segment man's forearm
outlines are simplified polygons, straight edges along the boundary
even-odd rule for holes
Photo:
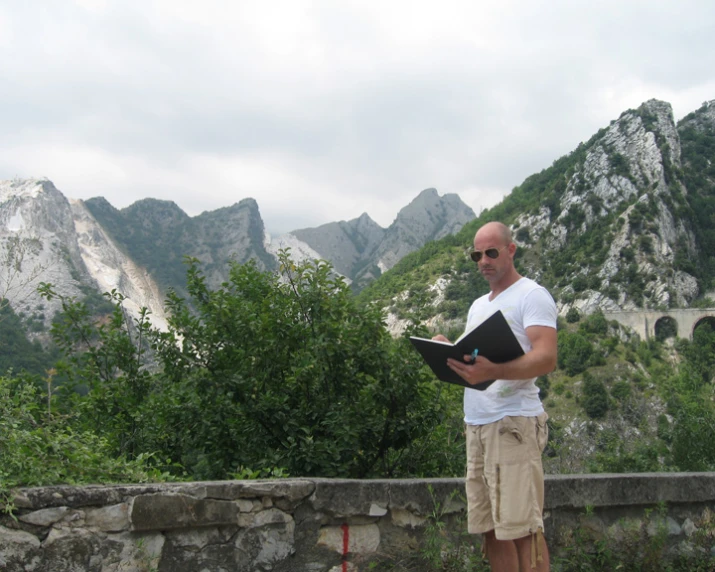
[[[509,362],[498,364],[494,364],[495,379],[514,380],[518,380],[538,377],[552,372],[556,366],[556,356],[550,353],[532,351],[516,359]]]

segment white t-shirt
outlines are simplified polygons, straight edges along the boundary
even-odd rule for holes
[[[488,293],[474,301],[469,311],[465,331],[470,330],[492,315],[496,310],[501,310],[525,353],[533,349],[525,329],[531,326],[546,326],[556,328],[557,312],[555,302],[547,290],[533,280],[523,277],[490,301]],[[464,388],[464,422],[471,425],[481,425],[496,421],[506,416],[539,416],[544,410],[538,395],[539,389],[535,384],[536,378],[519,380],[504,380],[498,379],[484,391]]]

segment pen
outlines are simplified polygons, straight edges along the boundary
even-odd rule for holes
[[[472,351],[471,358],[472,358],[470,363],[474,363],[478,354],[478,349],[476,348]]]

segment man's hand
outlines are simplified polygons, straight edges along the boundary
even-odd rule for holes
[[[433,335],[432,340],[444,342],[451,343],[449,339],[447,339],[444,335],[440,334],[438,334],[434,336]]]
[[[471,363],[465,363],[461,361],[450,358],[447,361],[447,365],[464,380],[471,385],[476,385],[499,377],[497,371],[499,366],[486,358],[479,355],[475,358],[468,354],[464,356],[464,360]]]

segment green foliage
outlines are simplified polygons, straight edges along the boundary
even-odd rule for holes
[[[586,370],[593,353],[593,345],[586,337],[579,333],[571,333],[565,329],[558,332],[558,367],[565,370],[568,376],[576,375]]]
[[[581,318],[581,313],[577,308],[572,306],[566,314],[565,318],[568,323],[574,323],[578,322]]]
[[[712,524],[704,522],[699,524],[705,529],[705,533],[691,539],[695,548],[689,551],[679,550],[674,552],[668,549],[667,507],[663,505],[652,509],[646,509],[640,518],[623,518],[614,529],[619,531],[618,536],[610,535],[606,539],[592,520],[598,521],[598,515],[587,509],[581,520],[581,525],[562,530],[564,550],[552,555],[552,571],[557,572],[597,572],[608,571],[639,572],[657,570],[667,572],[708,572],[715,569],[715,560],[710,551],[710,536],[712,532]]]
[[[712,159],[715,153],[715,132],[700,125],[697,113],[682,119],[678,127],[681,141],[681,160],[683,164],[683,180],[689,192],[684,197],[688,207],[681,209],[680,214],[689,222],[688,226],[695,235],[699,247],[698,253],[676,250],[676,262],[681,267],[687,267],[700,281],[710,285],[715,277],[715,259],[712,254],[715,250],[715,227],[712,223],[715,212],[715,163]]]
[[[42,375],[52,366],[53,360],[57,357],[51,352],[46,352],[38,342],[29,342],[27,338],[21,321],[15,314],[10,306],[0,304],[0,373],[6,372],[11,368],[18,372],[23,371],[37,375]]]
[[[657,321],[655,325],[655,336],[657,341],[661,342],[669,338],[676,337],[677,335],[677,322],[668,316]]]
[[[711,383],[715,377],[715,331],[709,322],[703,321],[695,330],[693,334],[693,342],[686,345],[684,353],[691,367],[692,374],[703,383]]]
[[[612,152],[609,156],[609,160],[610,164],[613,174],[627,178],[631,180],[632,177],[626,157],[621,154],[616,152]]]
[[[429,516],[425,531],[425,541],[420,555],[426,562],[429,570],[460,571],[469,565],[469,570],[478,571],[482,570],[486,572],[489,569],[480,552],[475,545],[472,536],[466,533],[458,534],[455,539],[447,533],[446,508],[451,498],[444,504],[437,501],[430,485],[430,493],[434,502],[434,510]],[[466,522],[459,522],[451,529],[466,531]]]
[[[110,443],[95,433],[73,428],[77,415],[68,417],[56,415],[46,409],[43,396],[31,378],[23,377],[12,378],[0,377],[0,492],[19,486],[124,482],[143,482],[169,479],[168,475],[153,467],[154,461],[150,454],[142,454],[132,461],[116,455]]]
[[[582,393],[582,406],[589,417],[593,419],[599,419],[605,416],[609,408],[608,394],[604,383],[600,379],[596,379],[591,375],[587,371],[584,375]]]
[[[536,384],[539,389],[539,397],[542,401],[542,402],[548,398],[550,386],[550,381],[548,375],[542,375],[536,380]]]
[[[608,332],[608,323],[601,309],[597,309],[597,310],[588,315],[579,326],[579,330],[588,334],[594,334],[598,336],[605,336]]]
[[[146,451],[148,423],[143,418],[151,413],[141,408],[153,387],[153,379],[146,366],[148,345],[147,338],[150,332],[149,312],[144,308],[133,322],[129,321],[122,306],[125,297],[115,290],[105,295],[113,307],[111,315],[97,326],[89,309],[85,302],[59,295],[50,284],[42,284],[39,289],[42,296],[49,300],[58,297],[62,303],[63,313],[53,325],[51,331],[54,341],[67,357],[57,365],[58,373],[66,378],[68,387],[88,391],[86,399],[76,401],[74,408],[81,413],[86,429],[104,435],[117,454],[134,458]]]
[[[336,278],[326,262],[293,263],[285,252],[281,254],[281,276],[260,272],[253,263],[232,266],[228,282],[211,292],[195,261],[189,261],[188,282],[191,303],[173,294],[169,297],[170,330],[156,338],[155,346],[166,377],[165,395],[152,408],[165,425],[174,429],[164,436],[172,458],[179,459],[190,473],[206,478],[221,478],[241,467],[279,467],[292,475],[338,477],[396,476],[420,470],[413,462],[423,449],[434,450],[431,434],[444,412],[437,387],[405,339],[393,340],[382,325],[382,314],[375,306],[359,307],[341,278]]]
[[[631,386],[628,382],[624,381],[619,381],[614,383],[611,389],[611,394],[614,399],[619,402],[623,402],[631,396]]]

